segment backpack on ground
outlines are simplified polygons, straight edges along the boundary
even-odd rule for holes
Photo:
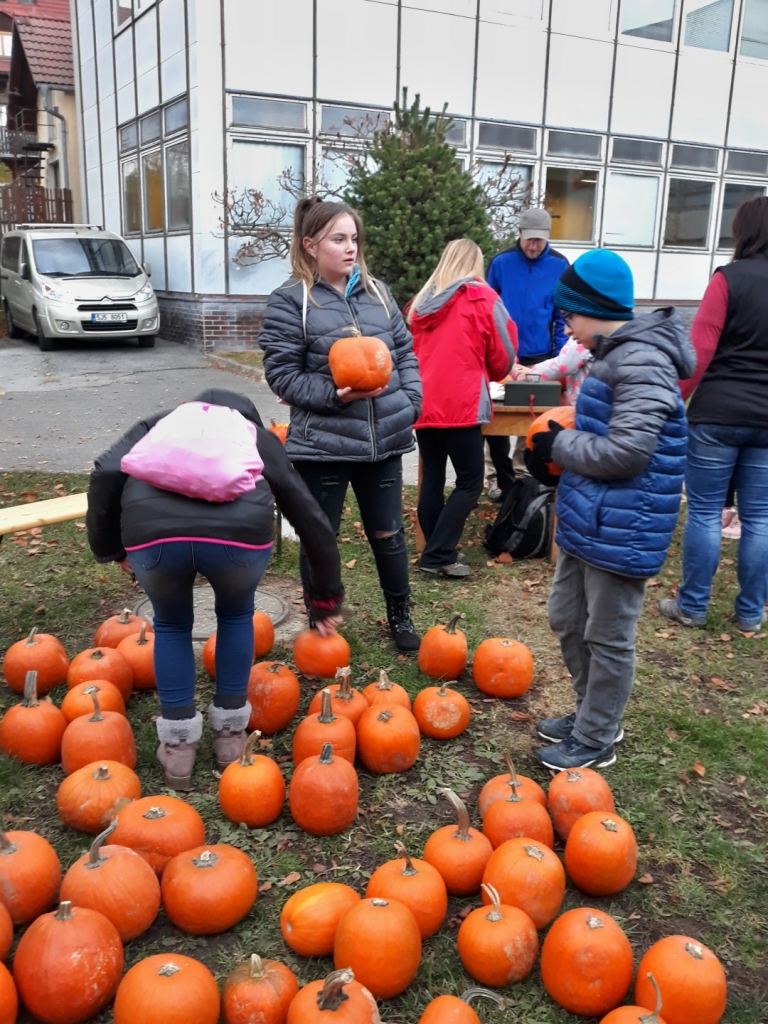
[[[555,489],[541,484],[531,477],[516,481],[504,499],[495,520],[486,527],[484,546],[493,557],[498,557],[504,550],[516,559],[547,557],[551,548],[554,518],[554,507]]]

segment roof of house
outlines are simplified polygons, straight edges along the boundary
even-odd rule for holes
[[[70,0],[35,0],[31,3],[20,0],[0,0],[0,11],[14,18],[32,16],[70,20]]]
[[[43,17],[35,13],[33,17],[16,15],[14,19],[15,25],[29,69],[36,86],[47,85],[74,88],[74,73],[71,31],[68,22],[64,23],[63,19],[54,17]]]

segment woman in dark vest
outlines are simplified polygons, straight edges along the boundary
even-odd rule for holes
[[[758,630],[764,620],[768,588],[768,197],[759,197],[741,204],[733,220],[735,245],[734,262],[718,269],[710,282],[691,330],[698,361],[695,375],[681,385],[684,399],[693,394],[688,410],[689,432],[686,484],[688,518],[684,535],[683,580],[677,598],[659,601],[660,613],[687,626],[705,626],[713,579],[720,557],[722,512],[732,475],[735,481],[742,529],[738,555],[739,592],[734,603],[738,628],[746,633]]]

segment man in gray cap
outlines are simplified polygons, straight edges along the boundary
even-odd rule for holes
[[[518,331],[518,362],[529,367],[556,355],[566,341],[564,319],[553,301],[554,288],[569,264],[565,256],[550,247],[551,217],[542,207],[524,210],[519,221],[519,237],[516,247],[502,252],[491,261],[487,276],[488,284],[498,292]],[[497,471],[500,492],[505,492],[509,485],[509,475],[503,459],[506,453],[508,463],[509,441],[501,436],[488,445]],[[516,475],[526,475],[521,461],[515,459]]]

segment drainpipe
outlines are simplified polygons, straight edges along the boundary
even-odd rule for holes
[[[43,111],[47,114],[58,119],[61,123],[61,156],[59,165],[62,170],[61,177],[61,186],[64,190],[69,188],[68,145],[68,140],[67,125],[65,117],[59,112],[58,108],[49,106],[49,100],[50,86],[47,85],[42,87],[42,93]]]

